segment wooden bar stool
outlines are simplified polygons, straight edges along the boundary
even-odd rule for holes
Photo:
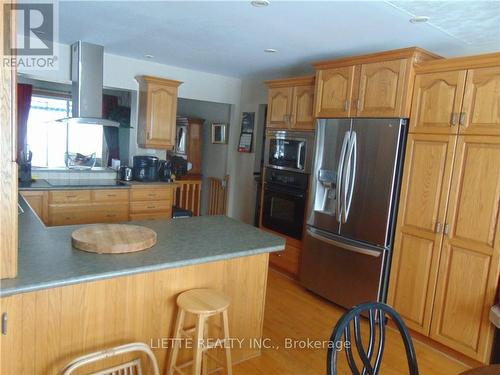
[[[207,363],[207,356],[224,367],[227,375],[232,375],[232,371],[231,350],[229,346],[229,327],[227,310],[230,304],[229,299],[223,294],[216,290],[210,289],[193,289],[180,294],[177,299],[178,311],[174,334],[174,342],[168,368],[167,375],[183,374],[182,369],[192,364],[193,366],[192,375],[208,374]],[[222,323],[222,327],[223,339],[219,340],[216,345],[207,343],[208,335],[208,318],[221,313]],[[177,360],[179,349],[179,341],[185,338],[193,338],[193,360],[181,365],[177,365]],[[224,364],[221,360],[207,351],[221,345],[224,346],[226,360]],[[188,329],[184,329],[185,313],[195,314],[196,318],[196,323],[195,327]]]

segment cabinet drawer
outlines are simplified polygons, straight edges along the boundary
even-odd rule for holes
[[[79,204],[66,205],[49,205],[49,224],[53,226],[65,225],[113,222],[128,221],[128,204],[123,204],[119,205],[115,204],[102,204],[96,205]]]
[[[129,191],[126,189],[109,189],[105,190],[93,190],[91,193],[93,202],[119,202],[117,201],[127,202],[129,199]]]
[[[299,263],[300,259],[301,249],[291,245],[287,244],[284,251],[278,252],[270,253],[269,259],[270,265],[291,274],[297,278],[299,271]]]
[[[132,214],[139,213],[146,213],[165,212],[172,209],[172,200],[163,200],[161,201],[137,202],[131,202],[130,207],[130,211]]]
[[[136,189],[131,189],[131,201],[135,202],[136,201],[150,201],[167,200],[172,201],[173,189],[170,187],[160,187],[162,188],[142,189],[144,188]]]
[[[91,194],[90,190],[65,190],[61,191],[49,191],[49,204],[77,203],[90,202],[91,200]]]
[[[130,221],[154,220],[165,219],[170,219],[172,216],[172,210],[167,210],[167,211],[152,213],[140,213],[130,214]]]

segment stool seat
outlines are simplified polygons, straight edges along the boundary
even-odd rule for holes
[[[187,291],[180,294],[177,299],[177,305],[184,310],[190,313],[198,315],[202,314],[207,315],[213,315],[221,312],[227,309],[230,304],[230,300],[222,293],[213,289],[193,289],[188,291]]]

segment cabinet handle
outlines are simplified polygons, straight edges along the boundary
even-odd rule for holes
[[[360,100],[359,97],[356,101],[356,110],[358,110],[359,112],[360,108]]]
[[[157,196],[156,193],[149,193],[148,196],[151,197],[156,197]]]
[[[150,137],[150,133],[148,130],[146,133],[146,138],[148,139],[152,138]]]
[[[451,126],[453,126],[457,125],[458,121],[458,117],[457,113],[453,112],[451,115],[451,119],[450,120]]]
[[[1,326],[1,332],[3,336],[7,335],[7,328],[8,318],[8,314],[9,313],[6,312],[2,313]]]
[[[442,229],[442,224],[439,222],[436,223],[435,232],[437,233],[441,233]]]
[[[447,235],[449,234],[449,225],[447,222],[444,226],[444,234]]]
[[[76,198],[77,198],[77,195],[66,195],[66,198],[71,198],[69,199]]]
[[[466,112],[461,112],[460,115],[459,123],[461,126],[465,126],[466,114]]]
[[[345,100],[344,105],[344,111],[347,112],[348,112],[349,106],[349,101],[347,100]]]
[[[157,207],[154,206],[147,206],[148,209],[153,209]]]
[[[106,217],[113,218],[111,217],[116,217],[116,214],[107,214]]]
[[[116,194],[107,194],[108,197],[116,197]]]

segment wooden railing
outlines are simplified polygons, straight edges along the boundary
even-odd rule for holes
[[[209,182],[209,198],[208,215],[227,215],[227,196],[229,176],[225,176],[224,178],[214,178],[212,177],[208,178]]]
[[[199,216],[201,208],[201,188],[202,180],[176,180],[177,187],[175,191],[174,201],[174,205],[178,207],[192,211],[194,216]]]

